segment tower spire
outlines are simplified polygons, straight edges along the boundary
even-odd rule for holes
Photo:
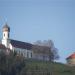
[[[6,22],[5,25],[4,24],[2,31],[3,33],[2,44],[4,44],[7,48],[9,43],[9,38],[10,28]]]
[[[3,27],[3,32],[6,31],[10,32],[10,28],[6,22],[5,25]]]
[[[10,28],[7,24],[7,22],[3,27],[3,39],[9,39],[9,36]]]

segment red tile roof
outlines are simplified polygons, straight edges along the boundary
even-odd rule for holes
[[[70,59],[75,58],[75,53],[74,53],[67,58],[68,59]]]

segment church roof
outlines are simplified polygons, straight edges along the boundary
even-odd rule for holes
[[[74,53],[67,58],[68,59],[73,59],[74,58],[75,60],[75,53]]]
[[[14,40],[11,39],[11,43],[13,47],[25,49],[30,50],[32,49],[32,44],[25,42]]]

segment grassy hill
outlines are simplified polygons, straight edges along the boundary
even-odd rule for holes
[[[75,75],[75,67],[71,67],[64,64],[54,62],[40,61],[28,59],[28,60],[21,56],[17,56],[16,54],[11,52],[9,55],[7,55],[3,52],[0,52],[0,75]]]
[[[26,61],[26,68],[25,66],[24,70],[26,73],[26,75],[75,75],[75,68],[74,67],[70,67],[66,65],[59,63],[53,62],[49,62],[43,61],[45,62],[41,61],[27,60]]]

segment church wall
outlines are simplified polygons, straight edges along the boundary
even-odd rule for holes
[[[19,48],[14,47],[14,52],[15,50],[18,54],[22,55],[27,58],[31,58],[31,55],[32,51],[30,50]]]
[[[10,44],[12,43],[9,44],[10,50],[14,50],[13,46]]]
[[[8,40],[6,39],[2,39],[2,44],[6,46],[4,47],[8,47]]]
[[[31,58],[41,60],[47,60],[48,61],[49,60],[49,56],[46,54],[47,55],[40,53],[34,53],[32,52],[34,51],[25,49],[13,47],[12,42],[11,44],[11,40],[9,40],[10,27],[8,25],[7,27],[7,23],[3,28],[3,33],[2,44],[6,46],[6,48],[10,48],[10,50],[15,51],[19,54],[20,54],[27,58]],[[14,44],[15,44],[15,43],[14,42]]]
[[[8,31],[4,31],[3,34],[3,39],[8,39],[9,37],[9,32]]]
[[[33,53],[32,56],[32,58],[38,60],[42,60],[49,61],[49,56],[44,54]]]

